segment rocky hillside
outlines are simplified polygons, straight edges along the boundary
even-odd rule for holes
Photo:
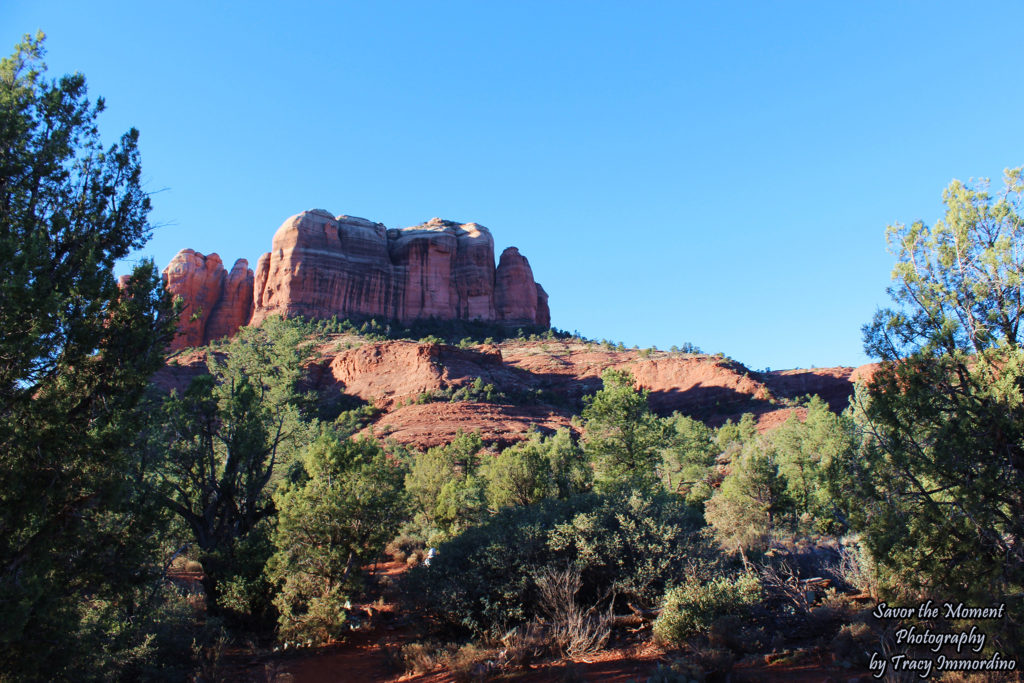
[[[289,218],[274,234],[271,251],[260,256],[254,273],[245,259],[237,260],[229,273],[217,253],[206,256],[188,248],[178,253],[163,272],[167,288],[184,302],[180,331],[173,344],[174,349],[204,345],[210,341],[234,334],[241,325],[258,323],[273,314],[314,318],[374,317],[405,322],[430,319],[495,322],[510,326],[550,326],[547,293],[534,280],[528,260],[513,247],[505,249],[495,267],[494,241],[488,229],[475,223],[461,224],[436,218],[419,226],[395,230],[359,217],[333,216],[324,210],[311,210]]]
[[[601,388],[600,374],[607,368],[630,370],[640,387],[649,390],[651,407],[662,415],[678,411],[716,425],[752,411],[762,431],[780,425],[793,413],[803,415],[797,399],[807,394],[819,394],[836,410],[845,408],[857,379],[870,375],[873,366],[755,372],[730,359],[707,355],[641,350],[616,350],[579,340],[508,341],[462,348],[450,345],[407,341],[366,341],[355,335],[332,335],[308,365],[308,382],[328,404],[344,394],[378,409],[367,433],[423,448],[449,442],[458,431],[479,431],[485,441],[504,446],[523,438],[532,427],[551,432],[559,427],[572,427],[570,418],[582,408],[582,397]],[[205,350],[179,353],[154,380],[164,389],[183,388],[191,378],[205,370]]]

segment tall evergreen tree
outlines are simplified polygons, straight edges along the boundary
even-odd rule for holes
[[[630,372],[610,369],[602,373],[603,389],[584,399],[585,405],[581,415],[584,421],[584,451],[595,464],[595,481],[599,488],[606,491],[623,486],[648,490],[658,484],[663,428],[657,416],[650,410],[647,400],[649,392],[635,390]]]
[[[0,672],[23,678],[89,677],[84,641],[77,636],[88,604],[107,603],[122,618],[131,619],[134,588],[147,579],[143,557],[151,519],[136,477],[140,469],[131,446],[144,418],[137,406],[152,372],[159,367],[174,319],[153,263],[144,261],[119,289],[112,267],[148,239],[150,202],[141,188],[137,130],[131,130],[106,151],[102,148],[96,121],[105,103],[88,101],[84,76],[77,74],[50,81],[44,77],[42,34],[23,40],[11,57],[0,62],[0,329],[0,612]]]
[[[160,501],[186,524],[200,550],[204,573],[204,586],[211,610],[223,608],[222,581],[233,578],[251,583],[262,577],[263,562],[238,544],[275,513],[272,490],[312,433],[310,423],[303,419],[304,396],[298,391],[302,358],[308,351],[301,325],[272,316],[258,328],[244,327],[221,353],[209,353],[209,374],[196,378],[182,396],[169,397],[150,433],[151,450],[162,454]],[[246,607],[236,606],[235,612],[247,612]]]
[[[859,393],[858,420],[865,432],[864,446],[854,456],[835,463],[831,477],[836,495],[846,496],[849,523],[862,533],[875,559],[892,574],[894,586],[937,594],[944,598],[989,600],[992,596],[1019,593],[1024,584],[1024,364],[1020,324],[1024,308],[1024,220],[1021,170],[1007,171],[1005,190],[994,198],[985,187],[954,182],[944,191],[945,217],[930,228],[921,223],[889,227],[889,237],[897,260],[890,292],[898,308],[880,311],[865,331],[866,349],[883,362],[870,384]]]
[[[346,617],[345,604],[359,587],[361,566],[378,558],[388,540],[394,536],[406,512],[403,473],[396,463],[389,461],[380,446],[371,439],[338,441],[333,434],[325,433],[302,451],[303,476],[298,481],[282,486],[275,495],[278,512],[274,541],[276,551],[267,565],[267,575],[280,589],[274,600],[279,612],[279,633],[282,638],[320,641],[339,636]]]

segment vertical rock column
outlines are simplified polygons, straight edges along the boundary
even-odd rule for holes
[[[537,325],[538,288],[533,278],[532,270],[527,259],[514,247],[508,247],[502,252],[495,276],[495,307],[498,321],[513,325]],[[546,293],[544,303],[546,309]]]
[[[219,257],[216,253],[206,256],[191,249],[184,249],[177,254],[163,272],[164,285],[173,295],[182,299],[184,304],[179,320],[178,331],[170,346],[172,350],[194,346],[200,346],[206,343],[206,327],[211,315],[221,298],[227,274]]]
[[[214,308],[206,325],[204,336],[205,343],[217,339],[233,336],[241,326],[248,324],[253,312],[254,273],[248,266],[247,259],[238,259],[225,279],[220,299]]]

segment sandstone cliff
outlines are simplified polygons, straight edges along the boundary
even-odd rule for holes
[[[406,323],[423,319],[488,321],[514,326],[550,326],[547,294],[534,280],[529,263],[513,246],[504,251],[495,269],[494,241],[488,229],[475,223],[462,224],[436,219],[410,228],[392,229],[365,219],[313,210],[288,218],[274,234],[270,251],[260,257],[254,274],[243,258],[227,274],[217,254],[205,256],[187,248],[178,254],[164,272],[167,288],[185,301],[185,309],[173,349],[199,345],[233,333],[242,325],[260,323],[270,315],[302,316],[311,318],[380,317]]]

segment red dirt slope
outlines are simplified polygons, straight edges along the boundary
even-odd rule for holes
[[[582,397],[600,390],[602,372],[610,367],[632,372],[639,388],[650,390],[650,406],[662,415],[678,411],[716,425],[750,411],[756,415],[762,432],[780,425],[793,413],[802,418],[804,411],[790,401],[809,393],[821,395],[837,412],[846,406],[856,380],[870,376],[876,366],[757,372],[724,357],[655,351],[617,350],[577,340],[512,340],[499,344],[461,348],[449,345],[406,341],[366,342],[353,335],[335,335],[318,348],[316,356],[307,366],[309,386],[327,397],[342,391],[377,407],[382,412],[367,433],[423,448],[450,441],[458,431],[479,431],[485,441],[503,446],[525,437],[531,427],[549,431],[569,425],[569,418],[582,408]],[[205,371],[205,351],[180,354],[154,377],[154,383],[164,390],[183,390],[191,378]],[[449,402],[447,397],[478,380],[494,387],[494,402],[483,402],[479,394],[473,401]]]

